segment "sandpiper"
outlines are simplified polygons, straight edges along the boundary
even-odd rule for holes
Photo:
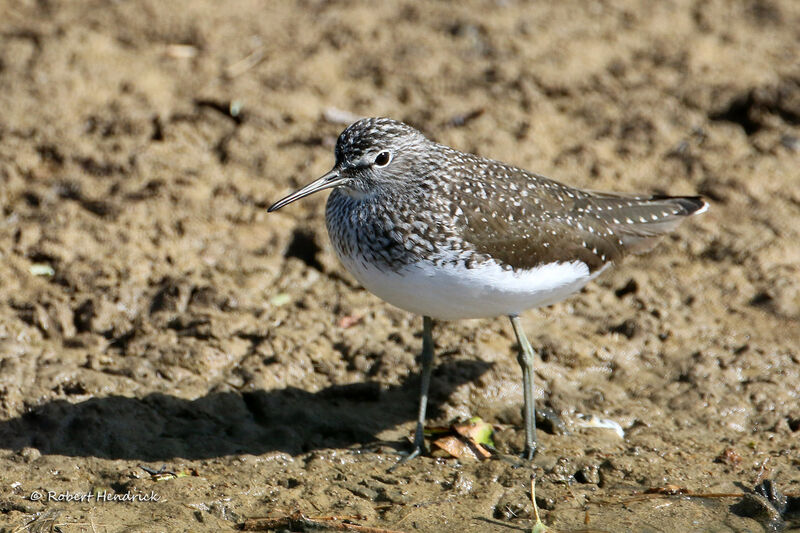
[[[424,424],[433,357],[432,319],[447,320],[508,316],[519,344],[518,360],[523,374],[525,441],[524,457],[533,458],[536,448],[533,372],[535,354],[520,324],[519,314],[527,309],[554,304],[570,296],[628,253],[648,250],[659,236],[675,228],[687,216],[702,213],[708,206],[701,197],[606,193],[578,189],[516,167],[440,145],[404,123],[386,118],[366,118],[353,123],[340,134],[335,149],[335,165],[330,172],[270,206],[270,212],[318,191],[333,188],[326,206],[326,225],[336,253],[346,268],[364,287],[388,303],[423,317],[423,336],[421,389],[414,447],[408,459],[424,452]]]

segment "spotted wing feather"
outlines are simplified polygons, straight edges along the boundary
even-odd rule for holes
[[[707,209],[707,204],[701,197],[695,196],[631,195],[592,192],[586,191],[587,196],[576,203],[573,209],[581,209],[588,214],[599,216],[621,241],[625,252],[636,253],[644,252],[652,248],[659,237],[673,230],[688,216],[700,213]]]
[[[477,250],[516,270],[525,270],[553,262],[583,261],[592,272],[611,262],[619,261],[626,253],[643,251],[649,248],[657,237],[675,228],[684,217],[702,210],[706,204],[700,197],[677,197],[599,193],[573,188],[523,170],[492,162],[495,166],[481,176],[482,183],[472,183],[467,189],[475,192],[461,195],[460,207],[465,218],[461,236]],[[507,181],[494,187],[491,180]]]

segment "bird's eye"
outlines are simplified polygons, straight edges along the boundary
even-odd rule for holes
[[[376,157],[374,161],[374,165],[378,167],[384,167],[388,165],[392,158],[391,152],[387,151],[381,151]]]

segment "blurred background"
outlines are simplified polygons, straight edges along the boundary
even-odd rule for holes
[[[626,510],[591,503],[670,483],[698,492],[736,492],[769,478],[788,494],[800,492],[798,386],[800,377],[800,4],[794,0],[360,2],[340,1],[29,1],[0,2],[0,520],[16,526],[49,509],[61,524],[104,523],[108,532],[148,517],[176,528],[230,528],[247,517],[299,510],[321,514],[359,514],[383,528],[496,531],[530,524],[529,469],[511,470],[506,463],[424,459],[385,475],[414,426],[421,320],[381,302],[359,287],[334,258],[325,230],[323,193],[266,216],[269,204],[331,168],[338,132],[361,116],[387,116],[408,122],[442,143],[529,169],[584,189],[706,195],[710,212],[689,222],[649,255],[632,259],[565,303],[523,317],[537,360],[537,399],[569,421],[581,413],[613,418],[627,431],[623,440],[604,430],[543,431],[538,466],[542,512],[549,526],[609,529],[659,531],[666,512],[675,530],[754,531],[775,516],[767,507],[736,511],[728,500],[641,503]],[[477,414],[498,424],[497,448],[510,454],[521,447],[521,391],[512,333],[504,320],[437,325],[438,368],[433,378],[431,422],[445,424]],[[160,490],[165,502],[97,507],[29,501],[30,490]],[[156,485],[140,463],[190,474]]]

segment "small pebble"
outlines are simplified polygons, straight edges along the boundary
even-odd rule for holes
[[[26,463],[30,463],[38,460],[41,456],[41,452],[36,448],[31,447],[27,447],[20,450],[19,454]]]

